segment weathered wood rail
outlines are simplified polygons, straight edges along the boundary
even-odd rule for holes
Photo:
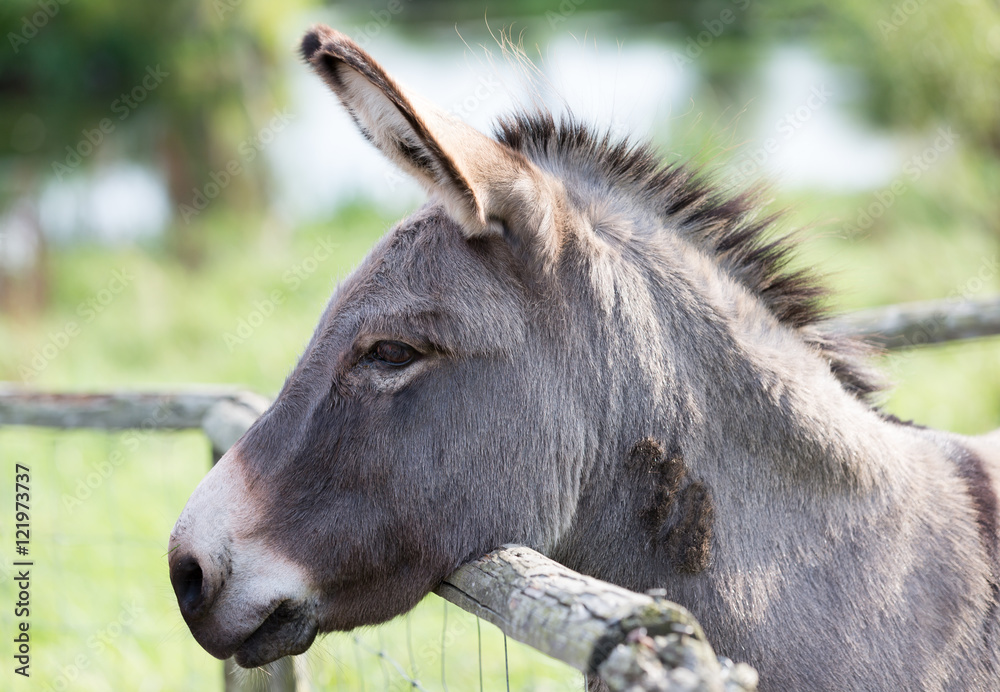
[[[237,388],[202,388],[192,387],[176,391],[148,392],[69,393],[50,393],[27,390],[0,383],[0,425],[22,425],[63,428],[170,430],[200,429],[207,435],[218,457],[233,445],[270,404],[265,397]]]
[[[612,690],[690,692],[751,692],[756,689],[757,675],[751,667],[718,660],[695,618],[685,608],[669,601],[660,593],[639,594],[573,571],[531,549],[521,546],[505,546],[459,568],[435,589],[435,593],[479,617],[494,624],[511,637],[591,675],[596,675]]]
[[[837,331],[864,337],[887,350],[897,350],[956,341],[1000,335],[1000,295],[986,299],[976,300],[962,300],[948,299],[907,303],[880,307],[843,314],[830,320],[829,325]]]

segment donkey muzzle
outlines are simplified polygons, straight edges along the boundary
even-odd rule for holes
[[[170,537],[168,558],[170,579],[182,617],[199,644],[217,659],[235,656],[238,664],[245,667],[259,666],[286,655],[303,653],[316,637],[315,596],[303,567],[275,552],[256,529],[252,498],[242,477],[238,454],[231,449],[194,490]]]

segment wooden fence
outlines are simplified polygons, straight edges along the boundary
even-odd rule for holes
[[[584,672],[602,678],[611,690],[717,690],[721,692],[748,692],[756,688],[756,673],[749,666],[718,660],[690,612],[656,593],[640,594],[573,572],[528,548],[508,545],[456,570],[436,590],[437,595],[494,624],[510,636]],[[216,461],[267,407],[267,399],[238,389],[207,388],[155,393],[52,394],[0,387],[0,425],[25,425],[64,428],[167,430],[201,429],[210,441]],[[867,336],[888,350],[1000,334],[1000,298],[977,302],[942,301],[894,306],[851,314],[831,321],[836,330]],[[272,692],[283,692],[296,689],[292,664],[285,660],[272,665],[267,684]],[[226,675],[226,690],[238,690],[238,676]]]
[[[979,300],[947,299],[899,304],[848,313],[832,319],[830,323],[834,330],[863,337],[886,350],[897,350],[955,341],[1000,335],[1000,296]]]

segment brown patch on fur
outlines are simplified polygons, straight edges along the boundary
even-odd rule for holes
[[[709,489],[701,481],[694,481],[683,490],[678,498],[679,520],[666,536],[666,546],[676,570],[686,574],[696,574],[710,566],[714,518],[714,506]]]
[[[652,438],[645,438],[636,443],[628,456],[627,467],[638,473],[643,481],[652,475],[649,499],[640,514],[646,529],[658,544],[665,548],[670,559],[678,573],[695,574],[707,568],[711,561],[711,544],[713,532],[714,508],[710,491],[701,481],[689,479],[688,470],[678,449],[668,452],[661,443]]]
[[[668,454],[660,443],[652,438],[645,438],[634,445],[629,457],[629,466],[639,472],[654,476],[652,494],[649,502],[642,512],[643,521],[651,535],[658,535],[661,528],[669,517],[673,502],[681,483],[686,476],[687,471],[682,459],[678,453]]]

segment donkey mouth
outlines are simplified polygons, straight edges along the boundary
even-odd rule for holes
[[[301,654],[311,646],[317,634],[318,628],[312,618],[307,617],[301,605],[294,605],[284,601],[264,621],[237,649],[234,655],[235,663],[244,668],[252,668],[264,665],[284,656]]]

